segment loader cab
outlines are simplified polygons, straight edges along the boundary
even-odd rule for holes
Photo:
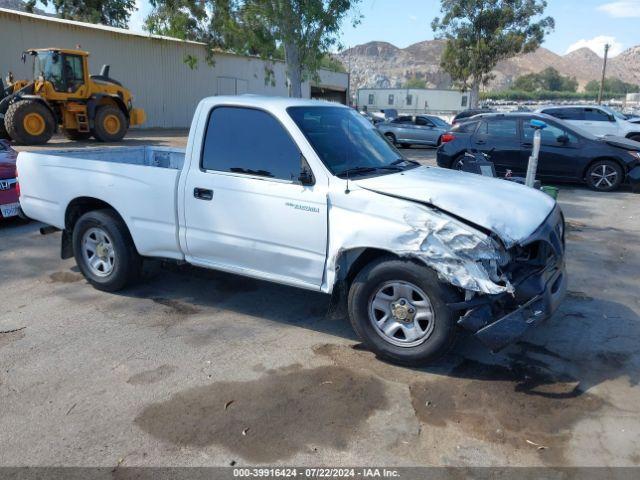
[[[44,50],[31,50],[27,52],[34,57],[33,72],[33,77],[36,84],[35,88],[37,92],[52,89],[53,91],[45,93],[52,96],[54,100],[65,100],[69,97],[83,97],[87,96],[86,87],[88,82],[87,53],[81,51],[50,49]]]

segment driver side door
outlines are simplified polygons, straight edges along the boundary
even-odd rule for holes
[[[279,120],[266,111],[247,107],[218,106],[212,110],[209,117],[199,166],[191,165],[185,187],[185,236],[188,258],[191,263],[308,288],[319,289],[323,278],[327,241],[327,187],[318,182],[303,185],[298,177],[305,162],[297,145]]]

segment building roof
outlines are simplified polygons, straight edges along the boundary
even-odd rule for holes
[[[100,30],[120,34],[152,39],[156,39],[183,43],[187,43],[199,45],[205,45],[204,43],[191,41],[148,33],[137,32],[126,29],[98,24],[94,24],[90,23],[41,15],[2,8],[0,8],[0,13],[8,14],[23,17],[31,18],[35,20],[69,25],[96,30]]]

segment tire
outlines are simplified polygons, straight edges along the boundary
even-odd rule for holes
[[[410,260],[403,260],[387,257],[373,261],[360,271],[351,286],[348,298],[349,317],[353,328],[369,349],[381,357],[405,365],[424,365],[437,359],[446,353],[454,343],[457,331],[457,315],[447,307],[447,303],[459,301],[457,292],[453,288],[439,281],[435,272],[427,267]],[[387,315],[373,305],[390,294],[394,301],[382,301],[389,306]],[[396,319],[402,318],[403,311],[395,310],[398,317],[389,314],[390,310],[397,307],[404,308],[404,314],[409,315],[413,306],[413,318],[405,317],[402,323]],[[431,320],[425,315],[425,306],[418,306],[417,300],[422,297],[426,297],[428,307],[426,311],[431,313]],[[390,335],[385,335],[380,328],[390,328],[399,327]],[[379,321],[383,322],[379,328],[373,325]],[[399,332],[410,332],[406,335]],[[398,304],[405,301],[403,305]]]
[[[55,119],[47,107],[38,101],[26,99],[14,102],[9,106],[5,115],[5,126],[9,135],[16,143],[24,145],[35,145],[47,143],[52,136],[55,130]]]
[[[619,164],[612,160],[597,160],[591,164],[587,170],[585,179],[588,186],[595,191],[608,192],[618,189],[623,179],[623,171]]]
[[[386,138],[390,141],[393,146],[397,145],[397,140],[394,134],[390,132],[388,132],[384,134]]]
[[[121,109],[115,106],[109,105],[98,107],[94,119],[94,127],[92,131],[93,136],[99,141],[104,142],[116,142],[123,139],[128,129],[128,121]]]
[[[84,276],[96,289],[109,292],[118,291],[133,283],[139,278],[143,261],[136,250],[127,227],[114,211],[105,209],[92,211],[82,215],[75,225],[72,238],[73,250],[77,265]]]
[[[80,132],[77,130],[69,129],[65,129],[63,133],[67,139],[75,141],[80,141],[87,140],[91,138],[92,134],[91,132]]]
[[[464,155],[461,155],[452,160],[450,167],[450,169],[461,171],[462,172]]]
[[[411,144],[407,143],[403,143],[402,142],[401,147],[405,149],[409,149],[411,146]]]

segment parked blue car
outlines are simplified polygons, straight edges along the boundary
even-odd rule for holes
[[[439,146],[441,143],[441,136],[451,129],[451,125],[440,118],[432,115],[423,115],[409,116],[405,115],[376,125],[379,131],[387,137],[393,144],[408,148],[412,145],[424,145]]]

